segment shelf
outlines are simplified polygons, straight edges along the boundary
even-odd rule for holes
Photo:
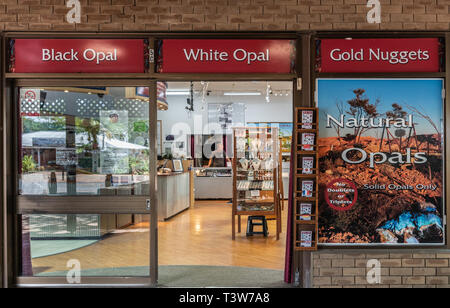
[[[239,127],[233,129],[234,152],[233,167],[233,183],[232,238],[235,239],[235,215],[275,216],[277,229],[276,236],[278,241],[281,230],[281,203],[279,199],[281,183],[279,183],[281,175],[281,162],[282,154],[280,148],[280,142],[278,138],[278,128],[271,128],[269,133],[266,128],[258,128],[254,127],[248,128]],[[253,170],[250,157],[258,158],[261,162],[261,169]],[[243,169],[240,161],[242,157],[248,160],[248,165],[249,169]],[[251,147],[257,143],[262,143],[259,148]],[[238,219],[238,231],[241,231],[241,223]],[[264,161],[268,161],[270,159],[271,163],[266,165]],[[265,169],[266,166],[271,166],[271,169]],[[238,150],[237,146],[238,141],[240,146]],[[256,195],[253,199],[250,195]],[[250,192],[255,192],[255,194],[249,193]]]
[[[296,220],[295,223],[301,225],[301,224],[306,225],[314,225],[318,222],[315,220],[308,221],[304,220]]]
[[[274,202],[274,200],[272,199],[266,199],[268,200],[262,199],[253,200],[249,199],[237,199],[238,204],[239,203],[250,204],[250,205],[257,204],[273,204]]]
[[[299,247],[294,247],[294,250],[297,251],[316,251],[317,249],[317,247],[316,246],[310,247],[301,247],[297,246]]]
[[[298,201],[313,202],[314,202],[318,199],[315,197],[295,197],[295,200]]]
[[[247,173],[245,172],[267,172],[265,173],[270,172],[274,172],[274,170],[272,169],[266,170],[260,169],[262,170],[239,170],[235,171],[238,173],[241,172]]]
[[[315,178],[318,176],[315,174],[305,174],[301,173],[303,174],[298,174],[294,175],[297,177],[306,178]]]
[[[317,152],[313,150],[309,151],[302,150],[298,151],[295,153],[298,155],[317,155]]]
[[[255,188],[251,189],[246,189],[248,190],[241,189],[237,189],[237,191],[241,192],[256,191],[273,191],[273,189],[268,189],[258,188]]]
[[[259,211],[255,210],[249,211],[238,211],[237,209],[236,214],[237,215],[242,215],[257,216],[274,215],[276,214],[274,210],[270,211]]]

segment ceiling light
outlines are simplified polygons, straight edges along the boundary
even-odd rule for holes
[[[259,92],[226,92],[222,95],[227,96],[258,96],[262,94]]]
[[[177,91],[167,91],[166,94],[169,95],[190,95],[190,91],[186,90],[179,90]]]

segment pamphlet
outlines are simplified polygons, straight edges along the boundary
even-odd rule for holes
[[[301,247],[312,247],[312,231],[301,231]]]
[[[302,160],[302,173],[305,174],[311,174],[313,173],[312,169],[314,168],[314,158],[312,157],[303,157]]]
[[[310,151],[314,150],[315,138],[315,134],[313,133],[303,133],[302,136],[302,147],[304,151]]]
[[[306,221],[310,221],[311,220],[312,208],[312,204],[308,203],[301,203],[300,206],[300,220]]]
[[[302,181],[302,197],[309,197],[309,198],[313,196],[314,184],[315,183],[311,180],[304,180],[306,181]]]
[[[311,110],[303,110],[302,113],[302,128],[305,129],[312,129],[313,117],[313,111]]]

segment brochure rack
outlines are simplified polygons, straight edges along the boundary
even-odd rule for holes
[[[295,119],[294,136],[296,145],[294,157],[295,174],[294,185],[294,207],[293,211],[294,215],[294,249],[297,251],[313,251],[317,250],[318,234],[318,175],[319,171],[318,156],[318,142],[317,144],[319,130],[318,123],[318,108],[300,107],[295,110]]]

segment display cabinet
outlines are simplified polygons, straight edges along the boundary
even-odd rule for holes
[[[300,251],[308,251],[317,250],[318,234],[318,155],[318,108],[313,108],[302,107],[296,108],[295,135],[295,143],[297,147],[295,150],[295,176],[294,187],[295,191],[294,206],[294,245],[294,249]]]
[[[241,216],[269,216],[276,219],[276,237],[278,241],[281,230],[281,211],[278,190],[279,147],[278,132],[278,128],[260,128],[244,127],[244,128],[233,128],[234,149],[233,164],[233,198],[232,221],[232,238],[235,239],[236,227],[236,216],[238,220],[238,232],[241,232]]]
[[[232,199],[232,167],[211,167],[209,168],[195,168],[195,198],[200,200],[203,199]]]

